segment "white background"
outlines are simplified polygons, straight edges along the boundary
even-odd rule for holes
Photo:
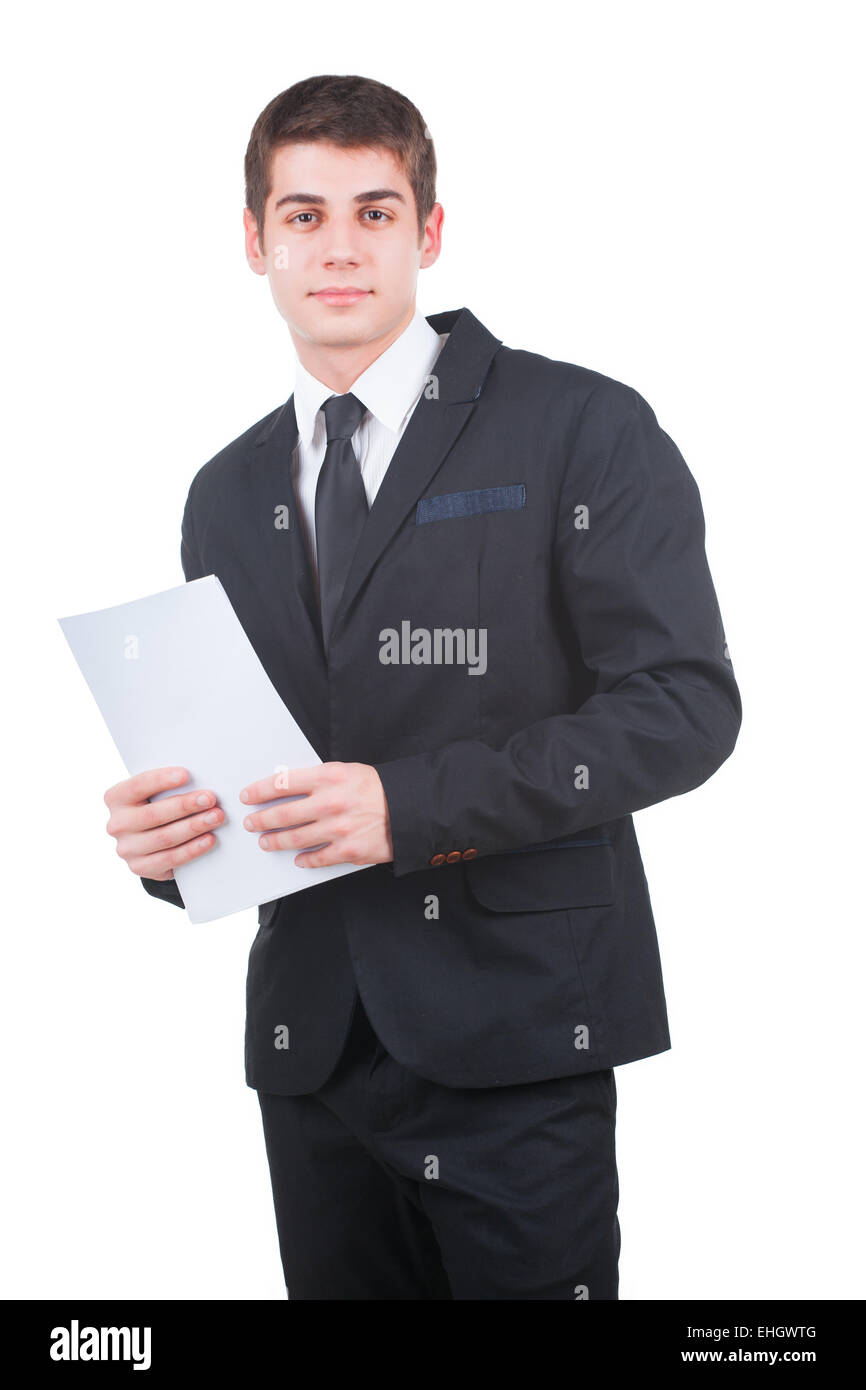
[[[633,385],[649,401],[698,480],[707,521],[707,549],[745,712],[736,752],[705,786],[635,817],[660,937],[673,1050],[617,1070],[622,1299],[863,1297],[863,1180],[862,643],[860,576],[863,491],[862,133],[860,11],[854,4],[652,3],[494,6],[152,4],[146,9],[47,3],[7,21],[2,93],[6,371],[3,568],[6,714],[2,1031],[3,1297],[285,1298],[257,1098],[243,1078],[244,978],[255,913],[200,926],[144,893],[105,834],[104,789],[126,775],[55,619],[180,584],[180,516],[191,476],[210,456],[288,397],[294,364],[289,332],[242,253],[243,155],[255,116],[275,94],[312,73],[360,73],[399,88],[419,107],[435,139],[445,217],[442,258],[420,276],[418,302],[425,314],[466,305],[505,344],[580,363]]]

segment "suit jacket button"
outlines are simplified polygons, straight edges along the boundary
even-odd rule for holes
[[[478,852],[477,848],[471,847],[463,851],[461,856],[463,860],[471,859],[477,856]]]
[[[433,855],[429,862],[433,866],[439,866],[446,862],[446,856],[442,853],[438,853]]]
[[[458,861],[463,857],[459,850],[452,850],[446,857],[446,862],[450,863],[454,863]]]

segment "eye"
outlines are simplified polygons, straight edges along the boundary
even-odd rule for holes
[[[309,212],[304,212],[288,217],[286,220],[288,224],[298,221],[302,218],[311,217],[315,217],[316,214]]]
[[[392,220],[390,215],[386,213],[383,210],[374,208],[366,210],[365,214],[369,212],[375,215],[377,223],[381,219],[384,221],[388,221]]]

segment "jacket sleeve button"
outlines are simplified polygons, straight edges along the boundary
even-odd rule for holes
[[[461,851],[457,850],[452,850],[446,857],[446,862],[450,863],[454,863],[462,859]]]
[[[435,866],[439,866],[446,862],[446,856],[442,853],[437,853],[432,856],[429,861],[430,865]]]
[[[463,860],[471,859],[477,856],[478,852],[477,848],[471,847],[463,851],[461,856]]]

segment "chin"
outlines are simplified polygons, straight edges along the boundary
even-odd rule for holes
[[[369,339],[371,331],[377,329],[382,307],[375,316],[368,311],[362,314],[336,309],[306,298],[283,315],[287,323],[303,336],[316,343],[336,346]],[[359,303],[354,309],[362,308]]]

